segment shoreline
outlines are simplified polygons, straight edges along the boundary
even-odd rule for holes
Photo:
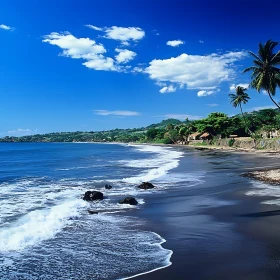
[[[190,215],[177,209],[188,207],[190,197],[189,192],[197,192],[187,188],[180,191],[170,189],[170,196],[158,204],[150,203],[151,198],[147,200],[146,209],[140,209],[146,213],[138,213],[139,216],[147,218],[151,224],[147,227],[167,240],[164,248],[174,251],[171,259],[172,265],[164,269],[140,276],[136,279],[150,280],[157,279],[214,279],[252,279],[256,280],[269,279],[278,279],[275,275],[279,275],[279,269],[272,267],[260,267],[260,262],[274,263],[275,258],[263,252],[275,246],[280,247],[280,241],[274,228],[280,229],[280,218],[278,214],[280,207],[276,205],[262,204],[268,199],[276,199],[275,197],[263,196],[252,196],[248,194],[254,184],[251,178],[240,176],[248,167],[253,170],[264,169],[262,162],[266,165],[270,164],[271,168],[278,170],[280,166],[276,161],[278,153],[269,154],[263,153],[246,152],[234,149],[209,149],[203,147],[196,155],[204,155],[211,158],[222,157],[230,158],[235,157],[249,159],[249,166],[245,162],[240,169],[237,165],[233,179],[229,179],[220,171],[216,171],[224,180],[218,180],[222,186],[228,181],[228,188],[223,187],[215,196],[220,199],[234,202],[227,205],[216,204],[209,208],[204,208]],[[185,237],[181,240],[178,236],[187,234],[192,228],[192,224],[186,221],[193,218],[198,220],[200,215],[209,217],[213,224],[222,223],[230,226],[233,233],[245,240],[240,252],[235,252],[235,244],[220,258],[219,254],[214,256],[210,259],[206,256],[197,253],[197,249],[189,247],[184,248]],[[222,258],[229,259],[239,268],[233,270],[225,264],[221,265]],[[161,145],[182,150],[193,150],[197,148],[182,145]],[[197,270],[201,268],[200,261],[207,272],[212,271],[213,275]],[[179,227],[174,227],[173,216],[178,220]],[[167,217],[168,223],[160,217],[164,213]],[[225,237],[224,241],[226,245],[231,243]],[[273,253],[280,258],[280,252]],[[207,151],[216,151],[219,153],[209,153]],[[204,184],[213,184],[206,180]],[[237,185],[229,183],[233,180]],[[250,185],[244,187],[245,182]],[[152,209],[153,214],[148,213]],[[207,244],[212,242],[207,240]],[[249,249],[252,245],[253,250]],[[211,198],[213,194],[209,194]]]
[[[228,152],[246,153],[257,154],[263,154],[276,155],[280,155],[280,149],[279,151],[270,149],[266,149],[246,148],[234,148],[226,146],[222,146],[208,145],[207,146],[201,145],[187,145],[175,144],[169,146],[181,147],[185,147],[190,149],[203,150],[214,150]]]
[[[142,276],[149,274],[150,274],[157,271],[162,270],[172,265],[171,258],[174,252],[171,250],[169,250],[170,252],[168,259],[168,264],[164,265],[161,267],[156,268],[146,272],[144,272],[123,278],[117,279],[118,280],[126,280],[131,279]],[[167,242],[166,241],[162,236],[161,236],[155,232],[152,232],[156,235],[162,239],[162,242],[158,243],[158,245],[162,247],[161,245]]]
[[[86,142],[0,142],[0,143],[7,144],[28,144],[33,143],[52,144],[98,144],[119,145],[148,145],[153,146],[174,147],[181,147],[189,149],[204,150],[215,150],[227,152],[238,152],[242,153],[243,152],[255,154],[265,154],[280,155],[280,148],[279,150],[271,149],[267,149],[261,148],[263,149],[251,148],[245,148],[235,147],[211,145],[198,145],[172,144],[168,144],[148,142],[143,143],[135,142],[90,142],[84,141]]]
[[[280,185],[280,169],[278,168],[275,168],[271,169],[257,170],[255,171],[242,174],[242,176],[246,177],[260,181],[273,185]]]
[[[279,155],[280,157],[280,150],[268,149],[247,148],[233,147],[226,146],[206,145],[198,145],[172,144],[152,143],[147,142],[143,143],[130,142],[128,143],[112,142],[112,144],[119,144],[124,145],[122,144],[133,145],[148,145],[152,146],[173,147],[179,147],[187,149],[202,150],[212,150],[224,152],[225,152],[248,153],[266,155],[266,154],[271,155]],[[102,144],[111,144],[111,142],[106,143],[106,142]],[[86,142],[89,143],[96,143],[94,142]]]
[[[280,151],[277,151],[269,149],[265,149],[259,150],[260,149],[238,148],[231,148],[231,147],[208,145],[209,146],[199,145],[193,145],[171,144],[166,144],[144,143],[143,144],[137,143],[127,143],[127,145],[138,145],[157,146],[175,148],[180,148],[188,150],[209,151],[217,151],[222,153],[241,154],[245,154],[258,155],[262,157],[280,157]],[[267,183],[269,184],[280,185],[280,167],[276,168],[272,166],[262,166],[264,167],[256,168],[254,171],[250,172],[245,171],[239,175],[246,177]],[[122,143],[112,143],[115,144],[124,144]]]
[[[280,185],[280,168],[267,167],[265,166],[260,169],[262,170],[257,170],[250,172],[244,172],[244,173],[240,175],[246,177],[253,179],[264,182],[270,184],[276,185]],[[212,150],[216,151],[234,153],[234,152],[239,153],[246,153],[254,155],[266,156],[273,157],[280,157],[280,151],[274,151],[266,149],[266,150],[249,149],[239,148],[241,149],[233,148],[226,148],[215,146],[214,146],[210,148],[201,146],[198,150]],[[195,145],[193,148],[196,149]]]

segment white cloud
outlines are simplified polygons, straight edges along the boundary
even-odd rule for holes
[[[143,30],[139,27],[120,27],[116,26],[108,27],[99,27],[92,25],[89,24],[84,26],[94,30],[104,32],[105,34],[104,38],[120,41],[123,46],[129,46],[130,41],[136,42],[142,39],[145,35],[145,31]]]
[[[19,133],[17,132],[24,133],[28,133],[32,131],[33,130],[27,129],[23,129],[19,128],[15,130],[9,130],[8,133]]]
[[[166,83],[158,81],[156,81],[155,84],[161,87],[165,87],[168,85]]]
[[[211,91],[202,90],[198,92],[197,95],[198,97],[202,97],[211,95],[215,93],[217,91],[209,90]]]
[[[199,40],[199,43],[204,44],[204,41],[203,40]]]
[[[1,135],[8,136],[19,136],[30,135],[34,134],[38,132],[38,129],[33,130],[31,129],[25,128],[27,129],[23,128],[17,128],[19,129],[10,130],[6,132],[0,133]]]
[[[62,55],[67,56],[69,56],[73,58],[80,58],[89,59],[90,57],[91,56],[106,53],[106,50],[102,44],[97,44],[95,41],[88,38],[77,38],[71,34],[67,32],[63,33],[58,33],[54,32],[50,34],[45,36],[43,42],[46,42],[50,44],[55,45],[63,49],[63,51]]]
[[[207,106],[212,107],[220,106],[218,105],[220,104],[212,103],[211,104],[207,104]]]
[[[63,51],[61,55],[63,56],[70,57],[74,59],[83,59],[87,61],[82,64],[85,66],[96,70],[117,71],[121,70],[114,65],[114,61],[111,57],[106,57],[102,54],[106,53],[106,50],[102,44],[97,44],[95,41],[88,38],[77,38],[68,32],[60,33],[54,32],[50,34],[45,36],[43,42],[60,47]]]
[[[137,27],[123,27],[111,26],[113,27],[105,28],[104,27],[105,37],[106,38],[121,41],[122,41],[123,44],[128,45],[128,41],[138,41],[142,39],[145,35],[145,33],[141,28]]]
[[[157,81],[184,84],[189,89],[213,90],[221,83],[225,81],[229,81],[234,78],[235,74],[233,63],[244,58],[247,54],[242,51],[238,52],[230,52],[223,55],[213,54],[203,56],[201,55],[189,55],[184,53],[176,57],[161,60],[159,59],[155,59],[149,63],[150,65],[144,71],[149,74],[150,78]]]
[[[268,95],[268,92],[266,90],[262,90],[262,92],[264,95]]]
[[[4,24],[0,24],[0,29],[2,29],[12,31],[14,30],[14,28],[10,26],[8,26]]]
[[[176,47],[182,44],[184,44],[184,42],[180,40],[174,40],[172,41],[167,41],[166,45],[174,47]]]
[[[234,84],[233,83],[230,87],[230,91],[235,91],[236,85]]]
[[[166,86],[159,90],[160,93],[162,93],[175,92],[176,90],[176,88],[172,85],[168,86]]]
[[[190,120],[198,120],[204,117],[200,116],[198,116],[186,114],[167,114],[163,117],[168,118],[172,118],[181,120],[185,120],[187,118]]]
[[[114,65],[114,60],[111,58],[107,57],[107,58],[101,55],[98,56],[94,57],[93,57],[89,60],[82,64],[88,68],[89,68],[97,70],[112,71],[120,71],[120,69],[117,69]]]
[[[95,110],[94,113],[98,115],[107,116],[111,115],[116,116],[137,116],[141,114],[139,112],[131,111],[122,111],[118,110],[114,111],[102,110]]]
[[[249,83],[242,83],[238,84],[232,84],[230,87],[230,91],[235,91],[235,90],[237,86],[244,87],[242,88],[248,89],[249,85]]]
[[[129,46],[130,45],[129,42],[125,41],[122,41],[121,44],[123,46]]]
[[[119,54],[115,56],[117,62],[120,63],[125,63],[129,62],[129,61],[134,59],[137,54],[134,52],[126,49],[122,49],[116,48],[115,51],[119,53]]]
[[[269,105],[267,106],[261,106],[253,107],[249,109],[245,110],[249,112],[253,111],[257,111],[265,109],[276,109],[276,106],[274,105]]]
[[[140,67],[134,67],[132,71],[132,72],[137,73],[143,73],[144,71],[144,69]]]
[[[85,25],[85,26],[90,28],[91,29],[98,31],[103,31],[103,28],[102,28],[88,24],[89,25]]]

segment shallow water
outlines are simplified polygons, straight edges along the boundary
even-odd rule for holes
[[[2,164],[0,168],[0,279],[120,279],[158,269],[170,265],[171,250],[164,249],[164,239],[156,233],[141,230],[139,226],[147,221],[143,219],[125,215],[126,211],[144,207],[145,196],[175,188],[178,183],[196,185],[201,183],[203,174],[191,174],[175,173],[173,177],[168,173],[178,166],[183,152],[170,148],[154,146],[140,146],[75,143],[71,144],[49,143],[17,143],[13,144],[0,144],[0,159]],[[81,199],[83,192],[94,189],[102,191],[106,197],[103,201],[88,203]],[[121,205],[117,202],[127,195],[134,195],[139,202],[138,206]],[[137,190],[135,186],[143,181],[151,181],[159,187],[150,191]],[[88,215],[87,209],[96,210],[110,210],[110,212],[96,215]],[[103,189],[106,182],[114,186],[112,190]]]

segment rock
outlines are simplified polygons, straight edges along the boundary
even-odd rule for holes
[[[88,210],[88,213],[91,214],[98,214],[98,212],[93,210]]]
[[[208,150],[208,148],[206,147],[196,147],[195,150]]]
[[[155,187],[152,183],[147,182],[143,182],[143,183],[137,186],[137,188],[143,189],[147,190],[148,189],[156,188]]]
[[[133,197],[126,197],[126,198],[118,202],[121,204],[125,204],[136,205],[138,204],[137,200]]]
[[[112,189],[112,186],[107,184],[105,185],[105,189]]]
[[[83,200],[90,201],[99,200],[103,200],[103,193],[98,191],[88,191],[86,192],[85,193],[83,199]]]

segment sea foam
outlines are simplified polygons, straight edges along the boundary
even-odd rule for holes
[[[280,205],[280,190],[278,185],[273,185],[261,182],[255,182],[254,180],[253,184],[253,188],[245,193],[247,194],[245,195],[254,196],[271,197],[275,197],[275,199],[267,200],[266,200],[262,202],[263,204]]]
[[[85,202],[79,199],[74,200],[66,201],[49,209],[37,210],[30,212],[26,215],[21,218],[13,225],[7,228],[0,230],[0,251],[21,250],[29,246],[32,246],[44,240],[52,238],[65,226],[72,222],[69,218],[79,216],[79,208],[87,206]]]
[[[141,158],[141,152],[146,154],[144,159],[119,160],[111,162],[115,173],[106,175],[106,169],[103,178],[97,173],[92,174],[88,171],[89,177],[70,171],[76,169],[83,171],[87,168],[60,166],[54,170],[54,175],[71,172],[71,176],[63,175],[50,177],[30,178],[19,178],[0,185],[0,197],[3,196],[0,206],[0,225],[2,215],[3,221],[0,230],[0,261],[3,265],[0,269],[0,276],[4,279],[20,279],[32,270],[32,275],[27,275],[28,279],[88,279],[90,274],[91,278],[93,266],[96,279],[114,279],[118,278],[127,279],[134,276],[144,274],[171,265],[170,259],[173,251],[164,249],[161,245],[165,240],[155,233],[142,231],[134,228],[141,228],[139,219],[116,214],[115,212],[122,211],[137,207],[141,208],[145,202],[141,196],[143,192],[136,189],[135,184],[145,181],[152,181],[163,180],[160,189],[165,189],[165,182],[169,181],[168,188],[173,177],[175,185],[180,176],[182,181],[186,180],[195,181],[191,175],[184,179],[184,174],[174,173],[170,176],[169,172],[178,166],[183,153],[166,147],[139,145],[131,146]],[[81,197],[85,190],[101,189],[105,196],[104,200],[90,203],[83,201]],[[118,200],[124,196],[131,195],[135,196],[139,204],[135,206],[118,204]],[[110,190],[104,190],[104,182],[106,178],[114,187]],[[88,215],[88,209],[101,211],[99,215]],[[127,170],[131,177],[122,178]],[[147,192],[152,193],[158,189]],[[93,262],[89,264],[88,259]],[[114,212],[113,216],[109,212]]]
[[[115,180],[122,183],[118,187],[108,191],[102,190],[108,197],[103,202],[87,203],[81,199],[81,194],[88,189],[95,188],[93,184],[105,182],[102,180],[90,179],[80,180],[77,178],[67,178],[56,181],[50,181],[47,177],[29,178],[23,178],[14,182],[6,183],[1,184],[0,193],[11,198],[3,200],[0,207],[1,211],[0,220],[4,218],[0,232],[0,252],[17,251],[36,245],[45,240],[52,239],[65,227],[73,222],[72,217],[78,217],[85,213],[87,209],[94,209],[110,211],[122,211],[136,206],[116,204],[118,198],[124,194],[136,196],[140,206],[146,202],[139,196],[139,191],[129,185],[145,181],[151,181],[166,175],[171,169],[176,168],[179,164],[179,160],[183,153],[166,147],[139,145],[131,146],[140,152],[150,153],[151,157],[139,160],[122,160],[118,161],[122,165],[133,168],[136,167],[144,170],[138,175],[120,180]]]
[[[183,152],[175,151],[166,147],[155,146],[135,145],[130,145],[135,148],[139,151],[148,153],[152,153],[155,155],[154,158],[150,158],[146,159],[125,161],[118,161],[127,167],[144,168],[149,170],[141,172],[138,176],[126,178],[123,178],[123,182],[135,184],[145,181],[151,181],[161,177],[167,174],[169,170],[176,168],[179,164],[179,159],[183,156]]]

